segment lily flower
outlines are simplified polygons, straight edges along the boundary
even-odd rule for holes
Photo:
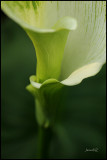
[[[35,48],[37,60],[36,75],[31,76],[30,79],[31,84],[27,87],[32,93],[36,94],[38,100],[41,105],[44,105],[44,99],[40,103],[41,96],[38,94],[43,94],[45,89],[49,90],[50,86],[55,89],[54,83],[58,86],[62,86],[64,85],[71,86],[79,84],[82,80],[88,77],[96,75],[100,70],[106,60],[106,1],[2,1],[1,4],[2,9],[6,14],[23,28],[26,32],[32,41]]]

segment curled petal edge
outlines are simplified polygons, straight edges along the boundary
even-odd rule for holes
[[[33,87],[39,89],[43,87],[45,85],[51,83],[59,83],[63,85],[69,86],[73,86],[79,84],[83,81],[83,79],[96,75],[101,69],[103,64],[98,62],[94,63],[92,63],[84,66],[76,70],[72,73],[71,74],[68,78],[62,81],[59,81],[55,79],[48,79],[42,83],[37,83],[36,80],[36,76],[31,76],[30,78],[30,82]]]

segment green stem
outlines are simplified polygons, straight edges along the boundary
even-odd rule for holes
[[[52,132],[51,128],[49,128],[39,127],[38,138],[38,159],[48,159],[49,157],[49,152],[50,144],[52,136]]]

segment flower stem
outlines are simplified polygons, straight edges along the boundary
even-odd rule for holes
[[[50,144],[52,136],[52,132],[51,128],[49,128],[39,127],[38,138],[38,159],[48,159],[49,157],[49,152]]]

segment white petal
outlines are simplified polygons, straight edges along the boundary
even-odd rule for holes
[[[93,64],[89,64],[85,66],[78,69],[71,74],[68,78],[61,82],[62,84],[70,86],[77,85],[78,84],[85,78],[96,75],[99,71],[101,69],[102,65],[101,63],[91,63]]]
[[[106,60],[106,16],[105,18],[106,12],[106,2],[102,1],[91,1],[73,2],[72,0],[71,5],[71,11],[70,15],[76,19],[78,24],[77,29],[71,33],[70,33],[65,50],[62,66],[62,71],[60,80],[64,80],[64,84],[69,85],[74,83],[74,79],[78,78],[78,82],[75,82],[75,84],[82,80],[83,79],[90,76],[93,76],[93,72],[97,73],[100,69],[102,67],[98,67],[104,64]],[[79,71],[79,67],[81,72],[84,72],[80,69],[83,68],[87,73],[87,77],[85,73],[80,76]],[[94,64],[100,64],[98,65],[93,65]],[[78,73],[78,77],[77,74],[74,73]],[[92,65],[93,67],[93,69],[92,69]],[[70,79],[73,78],[73,80]],[[75,78],[73,77],[76,76]],[[92,70],[92,74],[91,73]]]

